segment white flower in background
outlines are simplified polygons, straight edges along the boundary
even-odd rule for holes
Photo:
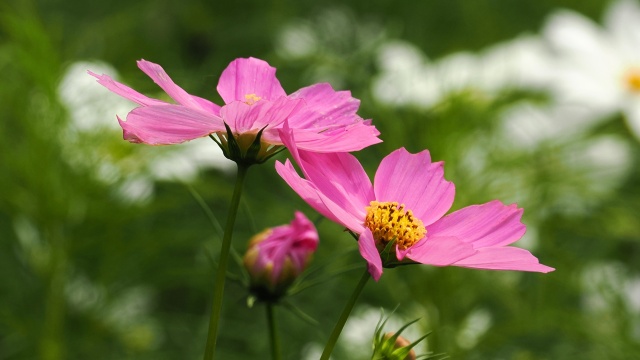
[[[323,345],[322,345],[318,343],[307,343],[303,348],[301,352],[302,354],[301,358],[304,360],[315,360],[320,359],[323,351]],[[328,358],[331,359],[335,359],[332,357]]]
[[[588,310],[593,311],[620,311],[619,306],[621,302],[633,313],[640,314],[640,277],[636,276],[630,276],[624,264],[616,262],[608,262],[593,265],[585,269],[582,275],[582,282],[584,289],[583,301]]]
[[[100,86],[96,86],[95,79],[86,74],[88,69],[109,75],[117,79],[118,75],[114,68],[102,62],[87,62],[81,61],[70,65],[59,84],[58,92],[62,103],[67,107],[70,117],[67,127],[62,133],[61,143],[65,152],[65,157],[72,165],[90,169],[98,181],[114,186],[114,190],[118,197],[127,203],[141,203],[149,200],[153,193],[154,182],[158,180],[167,180],[187,182],[192,181],[201,169],[214,168],[223,171],[230,171],[235,167],[234,163],[226,159],[217,145],[209,139],[202,139],[170,147],[159,147],[145,148],[130,144],[122,140],[122,132],[113,113],[125,116],[136,105],[119,97],[111,96],[110,92]]]
[[[433,77],[433,71],[426,56],[415,46],[405,41],[392,41],[383,45],[378,52],[378,64],[381,71],[374,81],[372,86],[373,96],[383,103],[394,105],[412,105],[423,108],[432,107],[439,99],[439,89]]]
[[[311,56],[318,50],[319,45],[317,36],[313,29],[313,25],[307,22],[300,21],[286,24],[280,32],[276,44],[276,50],[281,57],[296,60]]]
[[[304,64],[304,76],[311,82],[329,82],[336,88],[343,88],[348,81],[359,80],[368,76],[367,68],[357,65],[370,60],[374,50],[385,36],[384,26],[374,21],[364,20],[347,7],[343,6],[337,6],[320,10],[316,15],[309,19],[297,19],[284,24],[279,30],[275,44],[275,51],[281,57],[291,63]]]
[[[640,314],[640,277],[636,276],[635,277],[628,279],[625,284],[624,291],[625,297],[628,305],[631,310],[636,314]]]
[[[116,70],[111,66],[102,62],[93,62],[79,61],[70,65],[63,76],[58,89],[59,97],[69,111],[71,123],[68,128],[75,132],[94,132],[108,129],[116,131],[120,128],[114,116],[114,112],[122,117],[134,108],[134,104],[124,99],[109,96],[109,91],[101,87],[96,87],[94,79],[85,73],[90,68],[102,73],[118,76]]]
[[[409,105],[429,109],[453,94],[466,90],[478,91],[490,96],[506,88],[526,88],[538,90],[548,87],[551,80],[552,59],[544,44],[539,38],[531,36],[522,36],[510,41],[495,45],[478,54],[467,52],[458,52],[432,62],[416,47],[406,42],[398,41],[389,42],[380,47],[378,54],[378,62],[380,73],[374,82],[372,91],[375,97],[381,102],[394,105]]]
[[[598,201],[616,191],[630,173],[633,161],[633,153],[630,144],[622,137],[610,134],[594,135],[587,134],[584,124],[593,119],[586,108],[578,107],[554,105],[542,107],[524,103],[518,103],[505,111],[500,120],[500,132],[490,141],[501,146],[493,151],[505,153],[507,158],[511,156],[531,157],[538,158],[542,153],[544,161],[540,166],[547,166],[554,171],[541,170],[546,174],[548,191],[554,195],[544,204],[566,212],[584,212]],[[516,183],[523,200],[538,197],[536,190],[540,185],[537,179],[531,172],[537,169],[529,166],[525,168],[516,167],[511,170],[493,171],[495,184],[499,184],[502,177],[505,184]],[[518,175],[525,177],[517,181]],[[480,148],[491,149],[488,145]],[[490,169],[484,169],[485,174]]]
[[[459,329],[456,338],[459,346],[465,349],[470,349],[477,345],[482,336],[489,330],[493,322],[491,314],[487,309],[476,309],[468,314],[463,323],[461,329]]]
[[[596,117],[603,117],[619,111],[625,114],[630,130],[640,139],[640,5],[637,1],[623,0],[612,3],[605,15],[602,27],[580,14],[566,10],[559,11],[551,15],[546,24],[543,31],[545,37],[557,56],[557,70],[554,75],[553,91],[559,101],[588,107]]]
[[[583,125],[593,121],[593,117],[587,108],[579,106],[572,106],[555,104],[548,106],[538,106],[528,102],[519,102],[505,110],[501,115],[500,123],[503,138],[512,147],[522,150],[533,150],[546,142],[565,142],[574,137],[584,134],[589,128]]]
[[[495,45],[482,52],[480,56],[481,64],[478,84],[479,88],[489,92],[494,93],[506,88],[517,88],[541,91],[548,89],[553,80],[553,70],[555,66],[554,58],[542,38],[531,35],[523,35],[512,40]]]

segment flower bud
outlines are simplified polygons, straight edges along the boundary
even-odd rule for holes
[[[411,342],[405,338],[399,335],[394,339],[394,333],[389,332],[385,334],[383,338],[388,344],[388,350],[390,350],[390,355],[397,352],[397,349],[408,348],[408,351],[405,357],[404,352],[399,356],[404,356],[404,358],[399,358],[399,360],[416,360],[416,355],[414,350],[410,348]],[[389,356],[390,359],[394,357]]]
[[[410,341],[400,335],[403,331],[418,320],[418,319],[412,321],[404,325],[395,333],[391,332],[383,333],[383,328],[388,319],[384,320],[381,319],[376,327],[373,344],[373,354],[372,359],[389,360],[416,360],[417,358],[424,359],[441,359],[441,354],[431,356],[425,354],[417,356],[413,348],[429,335],[425,335],[413,342]]]
[[[270,302],[275,302],[285,293],[288,288],[304,270],[317,247],[319,239],[315,225],[300,212],[296,212],[293,220],[289,224],[267,229],[252,238],[244,258],[244,265],[250,276],[250,292],[260,300]]]

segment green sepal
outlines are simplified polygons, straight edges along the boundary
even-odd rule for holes
[[[258,159],[258,156],[262,147],[261,142],[261,137],[263,133],[267,126],[265,126],[257,133],[254,140],[247,150],[247,152],[243,160],[248,161],[252,164],[255,163],[262,163],[267,159]]]
[[[397,239],[395,238],[394,238],[386,244],[384,248],[380,254],[382,261],[384,267],[388,267],[385,264],[390,263],[389,259],[394,253],[392,251]]]
[[[242,158],[242,153],[233,133],[228,124],[225,121],[224,124],[227,134],[227,146],[228,152],[224,155],[231,160],[237,162]]]

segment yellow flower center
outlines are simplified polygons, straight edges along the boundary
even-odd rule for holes
[[[367,213],[365,219],[364,225],[370,229],[377,244],[384,246],[389,242],[395,240],[398,247],[403,250],[408,248],[420,240],[423,239],[427,232],[421,220],[414,217],[411,210],[405,209],[405,205],[394,202],[383,202],[371,201],[370,206],[366,207]]]
[[[244,103],[249,104],[247,105],[252,105],[262,99],[261,98],[255,94],[246,94]]]
[[[629,90],[634,93],[640,94],[640,66],[636,66],[629,69],[625,71],[624,78],[624,82]]]

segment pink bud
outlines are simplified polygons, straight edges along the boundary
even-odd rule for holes
[[[307,219],[303,213],[297,211],[294,218],[290,224],[267,229],[252,238],[244,258],[244,264],[251,277],[251,290],[259,297],[267,296],[271,299],[280,297],[291,284],[304,270],[318,244],[319,239],[316,228],[311,221]]]

